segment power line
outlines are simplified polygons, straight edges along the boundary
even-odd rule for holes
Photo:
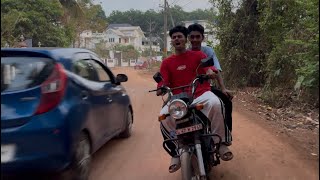
[[[190,1],[180,7],[182,8],[186,6],[192,2],[192,0],[190,0]]]
[[[172,27],[176,26],[175,25],[172,15],[169,4],[168,5],[168,1],[167,3],[168,11],[171,19]]]
[[[170,4],[174,5],[178,5],[176,4],[181,0],[176,0]]]

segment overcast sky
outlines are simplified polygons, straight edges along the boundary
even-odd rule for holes
[[[102,6],[103,7],[107,17],[111,12],[115,10],[124,11],[130,10],[131,8],[143,11],[145,11],[149,9],[159,10],[160,9],[159,5],[163,5],[164,1],[165,0],[94,0],[95,4],[101,2]],[[208,0],[168,0],[169,5],[173,5],[176,4],[182,7],[186,11],[192,11],[199,8],[201,9],[205,9],[211,6]]]

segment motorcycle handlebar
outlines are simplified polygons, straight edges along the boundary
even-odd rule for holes
[[[196,77],[191,84],[192,85],[186,85],[173,88],[171,88],[167,86],[163,86],[153,90],[148,91],[150,92],[154,92],[159,90],[160,89],[165,93],[163,94],[168,93],[169,95],[167,99],[167,100],[171,100],[170,99],[173,94],[172,93],[173,90],[178,89],[189,87],[191,86],[192,88],[192,95],[194,94],[196,87],[196,82],[199,81],[200,81],[201,84],[204,80],[209,80],[210,78],[210,76],[203,74],[199,75],[196,76]]]

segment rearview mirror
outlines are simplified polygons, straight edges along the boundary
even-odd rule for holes
[[[162,81],[163,80],[162,76],[160,72],[156,72],[158,73],[154,74],[153,79],[158,83]]]
[[[204,67],[209,67],[214,66],[214,62],[212,57],[210,57],[208,58],[202,59],[201,62],[201,66]]]
[[[128,81],[128,79],[127,75],[123,74],[117,74],[116,78],[116,82],[119,83]]]

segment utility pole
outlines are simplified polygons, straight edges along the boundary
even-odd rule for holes
[[[149,45],[150,49],[149,54],[149,58],[148,63],[149,61],[148,65],[149,64],[149,67],[152,67],[150,65],[151,65],[150,61],[152,57],[152,32],[154,29],[154,27],[152,27],[154,23],[155,22],[151,21],[151,18],[149,22],[148,20],[149,28]]]
[[[163,47],[164,56],[167,57],[167,2],[168,1],[164,0],[164,49]]]
[[[170,17],[172,25],[172,27],[175,27],[175,25],[172,15],[169,4],[168,3],[167,1],[167,7]]]

